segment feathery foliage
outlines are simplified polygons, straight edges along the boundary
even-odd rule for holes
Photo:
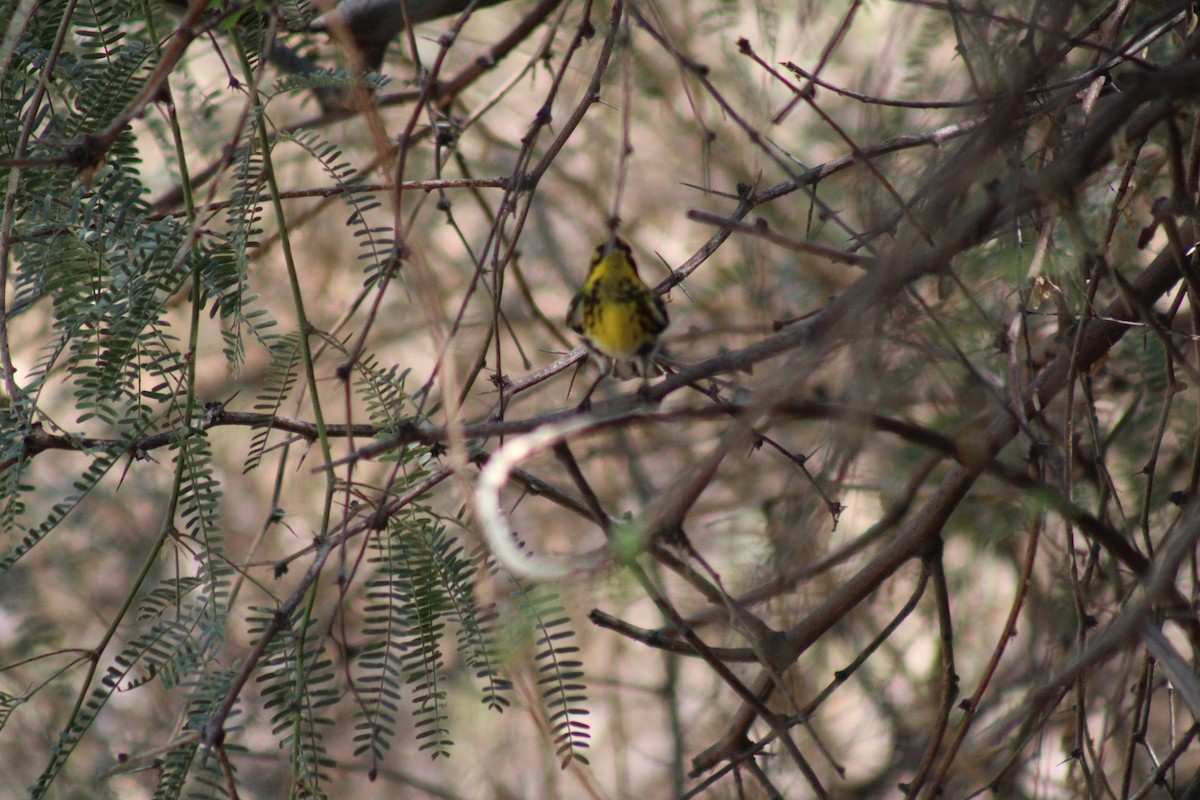
[[[279,747],[287,753],[293,768],[297,787],[301,797],[323,798],[327,796],[325,787],[329,782],[328,770],[336,763],[327,753],[322,731],[333,723],[322,711],[337,701],[338,693],[333,685],[333,661],[326,656],[320,633],[313,627],[314,620],[301,615],[287,620],[285,629],[274,638],[263,659],[261,671],[256,680],[261,686],[265,710],[269,711],[272,733],[280,738]],[[247,620],[251,635],[261,635],[271,622],[278,619],[280,612],[267,609],[252,609],[255,615]]]
[[[1113,798],[1197,795],[1200,556],[1199,138],[1200,35],[1189,3],[618,3],[408,1],[410,31],[382,18],[340,26],[309,1],[184,3],[0,0],[0,776],[38,797],[198,797],[406,795],[561,797],[839,796]],[[590,361],[562,321],[596,242],[627,241],[671,320],[640,390],[604,375],[575,409]]]

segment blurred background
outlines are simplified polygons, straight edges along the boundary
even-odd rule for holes
[[[1194,11],[1186,3],[684,2],[343,3],[36,4],[0,1],[4,306],[0,318],[0,775],[0,796],[90,797],[785,798],[957,797],[1200,797],[1196,752],[1197,436],[1194,223],[1200,163]],[[671,319],[648,400],[633,381],[605,380],[586,415],[575,408],[598,371],[563,320],[596,246],[614,231],[631,244],[642,278],[661,293]],[[492,458],[512,465],[498,499],[528,562],[492,552],[480,509],[479,471]]]

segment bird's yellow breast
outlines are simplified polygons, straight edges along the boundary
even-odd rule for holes
[[[658,337],[667,325],[666,311],[661,301],[641,279],[627,244],[618,239],[610,246],[602,245],[597,248],[583,286],[571,305],[567,319],[568,325],[583,337],[589,346],[600,354],[619,361],[644,361],[654,352]]]

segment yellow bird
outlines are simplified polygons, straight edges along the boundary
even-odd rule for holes
[[[606,362],[600,377],[587,392],[580,404],[581,410],[589,407],[591,394],[605,376],[632,377],[618,373],[621,365],[630,364],[643,379],[643,393],[648,387],[648,380],[654,369],[654,359],[659,337],[670,321],[662,300],[641,280],[630,246],[618,237],[596,247],[585,282],[570,304],[566,320],[568,326],[582,337],[587,347]]]

